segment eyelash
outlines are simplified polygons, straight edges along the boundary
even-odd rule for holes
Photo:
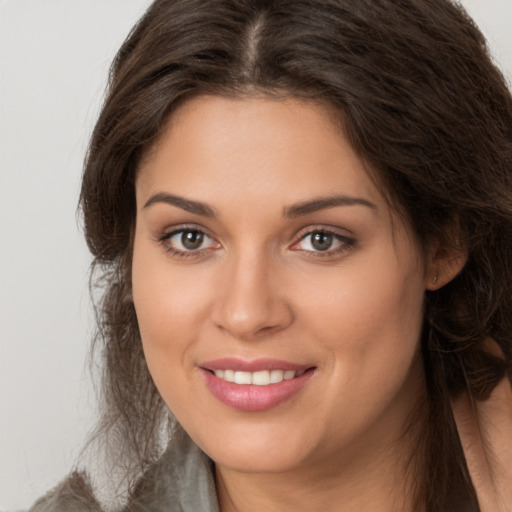
[[[329,248],[324,251],[320,250],[304,250],[310,257],[317,258],[327,258],[336,256],[350,250],[355,245],[356,241],[352,238],[340,234],[334,231],[320,227],[317,228],[309,229],[306,233],[302,234],[297,242],[295,242],[291,247],[292,250],[301,250],[294,248],[309,237],[311,237],[316,234],[333,237],[333,241],[339,242],[339,246],[333,249]]]
[[[220,244],[202,230],[198,228],[184,226],[159,236],[157,241],[162,245],[165,251],[173,256],[181,259],[194,258],[200,258],[210,251],[219,248]],[[339,234],[334,231],[319,227],[310,229],[305,233],[301,235],[299,239],[290,246],[290,250],[299,251],[302,249],[296,248],[299,244],[308,238],[316,234],[331,237],[340,244],[334,249],[329,248],[324,251],[321,250],[301,250],[311,258],[327,258],[339,255],[351,249],[357,242],[353,239]],[[203,249],[192,250],[186,250],[178,249],[171,244],[170,240],[175,236],[181,234],[181,238],[185,233],[192,233],[206,238],[211,241],[209,245],[213,245],[215,247],[207,247]]]
[[[193,233],[204,237],[211,240],[215,244],[220,247],[219,243],[214,241],[213,238],[208,235],[202,230],[198,228],[184,226],[158,237],[158,241],[163,247],[165,251],[178,258],[184,259],[194,257],[201,257],[212,248],[209,247],[196,250],[183,250],[177,249],[171,244],[170,240],[175,236],[181,234],[182,238],[185,233]]]

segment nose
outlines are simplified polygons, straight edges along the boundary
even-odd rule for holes
[[[240,256],[226,266],[213,314],[213,321],[219,328],[227,332],[232,336],[241,340],[256,340],[266,335],[270,335],[286,328],[293,322],[293,312],[284,295],[284,290],[278,286],[280,282],[278,265],[272,266],[267,258],[250,255]]]

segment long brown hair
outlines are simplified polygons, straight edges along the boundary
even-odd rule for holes
[[[417,501],[431,511],[477,510],[475,496],[450,408],[450,397],[466,389],[476,399],[485,399],[512,364],[512,100],[504,79],[489,57],[484,38],[460,5],[447,0],[156,0],[126,39],[112,66],[106,99],[92,138],[84,171],[81,200],[87,243],[94,256],[93,286],[102,290],[97,306],[98,332],[95,346],[103,351],[102,418],[98,430],[109,442],[119,462],[125,464],[130,487],[138,474],[158,457],[168,413],[152,381],[144,360],[131,293],[130,270],[135,207],[134,182],[140,158],[161,133],[162,127],[177,105],[196,94],[236,96],[255,94],[294,96],[328,103],[336,113],[356,152],[373,167],[392,204],[408,217],[421,241],[442,240],[468,251],[467,265],[452,282],[435,292],[427,292],[422,345],[427,382],[427,395],[422,422],[422,441],[414,465],[418,472]],[[500,345],[504,358],[499,360],[483,353],[482,341],[490,336]]]

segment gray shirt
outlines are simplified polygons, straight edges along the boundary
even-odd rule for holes
[[[178,427],[165,453],[140,479],[127,505],[122,508],[122,512],[219,512],[214,480],[213,463],[197,446],[182,429]],[[102,508],[95,499],[84,475],[75,473],[57,487],[35,503],[29,512],[102,512]]]

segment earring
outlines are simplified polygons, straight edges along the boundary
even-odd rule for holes
[[[432,281],[434,285],[436,284],[438,277],[437,273],[433,278]]]

